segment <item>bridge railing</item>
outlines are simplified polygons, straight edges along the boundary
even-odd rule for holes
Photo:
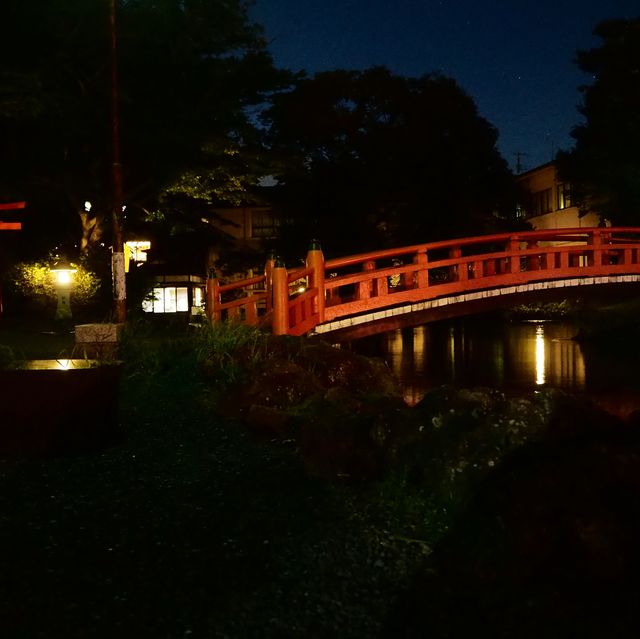
[[[608,228],[550,230],[488,236],[432,243],[352,256],[327,261],[326,295],[327,303],[324,321],[390,306],[487,288],[509,286],[539,280],[591,275],[639,271],[640,228],[606,229]]]
[[[305,268],[288,272],[282,263],[268,262],[263,276],[221,286],[211,285],[210,319],[235,318],[250,324],[269,321],[275,334],[304,334],[320,323],[385,307],[484,289],[511,286],[535,281],[625,273],[640,273],[640,227],[589,228],[546,230],[457,239],[372,252],[325,261],[317,244],[310,249]],[[229,301],[222,300],[225,293],[235,298]]]
[[[251,325],[256,325],[267,313],[267,291],[265,285],[265,274],[251,278],[222,285],[216,277],[209,277],[207,281],[206,294],[206,300],[207,312],[210,320],[215,321],[229,320],[238,321]]]

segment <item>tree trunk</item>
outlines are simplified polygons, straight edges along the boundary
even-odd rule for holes
[[[80,251],[81,255],[86,255],[90,250],[90,249],[98,244],[102,238],[103,232],[102,220],[98,216],[94,215],[87,211],[83,210],[79,212],[82,228],[82,235],[80,243]]]

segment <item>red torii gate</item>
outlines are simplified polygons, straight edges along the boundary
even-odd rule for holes
[[[0,211],[5,210],[12,210],[25,209],[26,204],[23,200],[18,202],[6,203],[0,203]],[[22,222],[4,222],[0,220],[0,230],[22,230]]]
[[[15,210],[24,209],[27,204],[23,201],[17,201],[19,202],[0,203],[0,211],[9,210]],[[22,222],[5,222],[0,219],[0,231],[9,230],[17,231],[22,230]],[[2,292],[0,288],[0,316],[3,312],[3,307]]]

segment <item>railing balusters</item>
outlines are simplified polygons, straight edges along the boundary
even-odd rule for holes
[[[510,239],[509,243],[508,248],[511,254],[509,258],[510,262],[510,273],[515,274],[520,273],[521,269],[520,259],[520,255],[516,254],[520,252],[520,241],[517,239]]]
[[[366,279],[359,283],[358,284],[358,299],[364,300],[372,297],[373,293],[373,279]],[[370,272],[375,270],[375,261],[370,260],[363,263],[363,271]]]
[[[422,289],[429,287],[428,274],[428,256],[426,250],[423,251],[418,251],[413,259],[414,263],[418,266],[418,270],[414,273],[414,284],[417,288]]]
[[[462,264],[457,264],[449,267],[451,281],[457,281],[461,279]],[[459,259],[462,255],[462,251],[461,247],[457,246],[449,249],[449,259]]]

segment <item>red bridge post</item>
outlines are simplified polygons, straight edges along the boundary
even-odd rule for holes
[[[317,289],[317,294],[314,305],[314,311],[318,316],[318,323],[324,322],[325,312],[325,266],[323,253],[319,241],[312,239],[307,255],[306,263],[308,267],[313,269],[310,283],[310,287]]]
[[[593,249],[589,258],[589,266],[601,266],[603,262],[602,257],[602,238],[600,233],[597,229],[589,236],[589,243],[593,248]]]
[[[280,258],[276,258],[272,273],[273,293],[273,304],[272,331],[274,335],[284,335],[289,333],[289,291],[287,270],[283,262]]]
[[[219,282],[215,275],[214,271],[210,269],[206,284],[206,313],[208,320],[212,323],[221,319],[221,316],[219,308],[220,301]]]
[[[519,239],[511,239],[509,242],[508,250],[511,254],[509,258],[510,262],[510,272],[513,274],[519,274],[521,270],[520,256],[513,253],[518,253],[520,250],[520,243]]]
[[[267,255],[264,272],[265,278],[266,306],[266,311],[269,312],[273,307],[273,271],[276,259],[275,251],[270,250]]]
[[[414,258],[414,263],[417,265],[419,270],[414,273],[414,285],[421,289],[428,287],[428,258],[426,250],[421,250]]]
[[[528,256],[528,270],[538,270],[541,268],[540,255],[534,254]],[[537,240],[527,241],[527,249],[536,249],[539,245]]]
[[[371,298],[373,294],[373,289],[374,283],[372,279],[368,279],[363,281],[358,284],[358,299],[362,300]],[[374,260],[370,260],[364,262],[362,266],[363,271],[371,271],[375,270],[376,265]]]

